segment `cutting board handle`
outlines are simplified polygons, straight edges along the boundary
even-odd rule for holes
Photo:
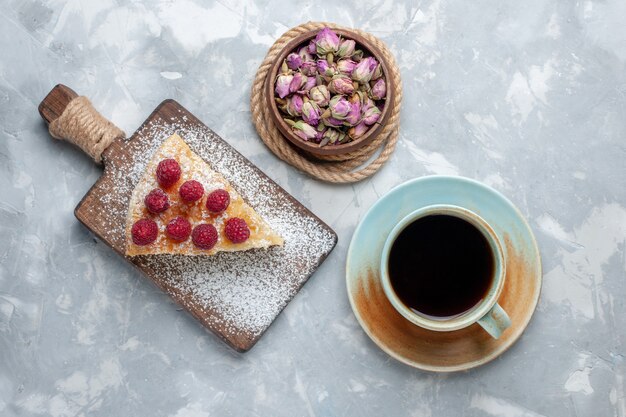
[[[125,133],[97,111],[86,97],[80,96],[72,89],[62,84],[57,84],[48,94],[39,105],[38,109],[41,116],[49,125],[49,132],[54,138],[67,141],[76,145],[93,158],[96,163],[102,163],[102,152],[116,139],[126,137]]]

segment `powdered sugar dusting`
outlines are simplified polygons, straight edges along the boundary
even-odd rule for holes
[[[210,256],[191,257],[182,255],[155,255],[134,257],[130,260],[139,266],[156,271],[164,286],[181,295],[186,308],[204,311],[205,324],[226,339],[240,335],[253,340],[262,334],[336,244],[336,237],[331,230],[308,212],[303,212],[295,202],[275,184],[264,176],[231,147],[206,127],[188,122],[185,111],[179,110],[179,115],[169,120],[157,118],[143,126],[138,133],[140,140],[127,141],[123,147],[135,147],[134,151],[122,154],[111,153],[108,159],[117,158],[114,163],[107,164],[107,175],[113,179],[117,191],[96,196],[107,209],[98,212],[104,226],[102,237],[119,250],[123,251],[125,218],[132,190],[143,175],[147,164],[162,142],[174,133],[178,133],[195,153],[208,162],[211,167],[223,175],[239,193],[275,231],[283,237],[285,245],[264,249],[255,249],[243,252],[225,252]]]

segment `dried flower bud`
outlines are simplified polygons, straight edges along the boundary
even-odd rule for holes
[[[366,102],[367,98],[366,94],[363,92],[358,90],[354,92],[354,94],[350,97],[350,101],[351,103],[355,100],[359,100],[362,108]]]
[[[303,61],[303,60],[300,55],[299,55],[295,53],[291,53],[287,56],[286,61],[286,63],[289,69],[293,70],[297,70],[302,65]]]
[[[330,110],[326,109],[328,110],[322,114],[322,121],[326,126],[331,127],[341,127],[343,126],[343,122],[344,121],[333,118],[330,113]]]
[[[354,40],[348,39],[344,39],[341,43],[338,49],[337,54],[339,57],[348,57],[352,56],[355,50],[356,43]]]
[[[287,100],[276,97],[275,98],[275,99],[277,106],[282,112],[286,113],[287,111]]]
[[[280,98],[284,98],[286,96],[290,93],[290,85],[293,79],[293,75],[287,75],[283,74],[278,76],[276,81],[275,92]]]
[[[357,62],[360,62],[363,58],[364,55],[362,50],[357,50],[352,54],[351,59]]]
[[[299,90],[305,85],[307,81],[307,77],[299,72],[296,72],[293,76],[293,77],[289,86],[289,93],[293,93]]]
[[[317,132],[316,137],[313,139],[311,140],[319,144],[320,143],[327,128],[323,123],[319,123],[316,128]]]
[[[309,51],[308,47],[304,46],[306,47],[303,47],[298,50],[298,54],[302,60],[302,62],[305,62],[314,61],[314,57],[313,56]]]
[[[319,106],[314,102],[312,101],[308,101],[303,104],[302,109],[302,119],[307,123],[313,126],[318,126],[320,119],[321,115],[321,111]]]
[[[314,87],[309,91],[309,98],[319,106],[324,107],[328,105],[330,98],[330,93],[325,85],[318,85]]]
[[[330,65],[326,59],[321,59],[317,61],[317,71],[318,71],[320,75],[324,76],[331,77],[334,75],[334,68]]]
[[[300,120],[300,121],[288,123],[290,124],[295,135],[306,141],[316,138],[317,134],[317,130],[305,122]],[[286,122],[289,119],[285,119]]]
[[[353,94],[349,100],[351,107],[350,111],[344,121],[344,125],[350,126],[354,126],[358,124],[361,120],[361,103],[360,98],[358,94]]]
[[[348,136],[353,139],[356,139],[364,135],[369,129],[369,127],[363,122],[362,122],[357,125],[353,127],[348,130]]]
[[[369,126],[375,123],[380,119],[381,111],[375,104],[371,99],[367,98],[366,103],[362,108],[362,119],[365,124]]]
[[[315,38],[316,50],[317,54],[321,56],[325,56],[329,53],[333,53],[337,51],[339,47],[340,40],[337,34],[329,28],[325,27],[317,34]]]
[[[289,115],[294,116],[300,116],[302,112],[303,104],[303,100],[302,96],[298,94],[295,94],[287,99],[286,110]]]
[[[329,84],[329,89],[332,93],[346,95],[351,95],[354,91],[354,86],[352,82],[351,78],[346,75],[342,74],[336,74],[331,80]]]
[[[306,93],[312,88],[316,85],[316,81],[315,77],[307,77],[306,83],[301,88],[301,89],[297,92],[302,94]]]
[[[329,109],[331,113],[331,117],[338,120],[344,120],[348,115],[350,111],[351,107],[350,103],[343,96],[337,95],[332,97],[329,103]]]
[[[352,79],[361,83],[368,83],[371,79],[378,64],[375,58],[371,57],[368,57],[363,59],[357,64],[352,73]]]
[[[373,77],[372,75],[372,80],[376,80],[381,78],[383,74],[382,70],[382,66],[379,62],[374,72]]]
[[[379,78],[374,84],[370,92],[371,98],[374,100],[380,100],[386,97],[386,84],[384,79],[383,78]]]
[[[306,61],[305,63],[304,61],[300,67],[300,70],[304,75],[309,76],[315,76],[317,71],[316,61]]]
[[[337,62],[337,69],[340,73],[344,73],[345,74],[350,75],[356,66],[357,62],[350,60],[352,59],[342,59]]]
[[[332,128],[328,128],[324,134],[322,139],[328,139],[328,143],[334,144],[338,141],[340,136],[340,132],[337,130]]]
[[[332,66],[333,66],[334,62],[334,55],[333,53],[329,53],[326,55],[326,59],[329,65]]]

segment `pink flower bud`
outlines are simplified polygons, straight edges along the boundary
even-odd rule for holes
[[[302,65],[303,61],[303,60],[300,55],[299,55],[295,53],[291,53],[287,56],[286,60],[287,66],[292,70],[297,70]]]
[[[309,76],[313,76],[313,78],[316,74],[317,70],[316,62],[314,61],[306,61],[305,63],[304,61],[300,67],[300,70],[304,75]]]
[[[374,85],[371,90],[371,96],[373,100],[380,100],[386,97],[386,84],[384,79],[383,78],[379,78],[374,84]]]
[[[355,67],[358,64],[350,59],[343,59],[337,62],[337,70],[342,73],[349,75],[351,74]]]
[[[303,94],[308,92],[308,91],[316,85],[316,81],[315,77],[307,77],[307,80],[305,84],[298,92],[299,93]]]
[[[336,119],[331,116],[329,117],[323,117],[322,120],[324,124],[325,125],[329,127],[342,127],[343,125],[343,121],[341,120]]]
[[[302,60],[302,62],[305,62],[314,61],[314,57],[313,56],[309,51],[308,47],[304,46],[306,47],[303,47],[298,50],[298,54]]]
[[[337,95],[330,100],[329,105],[329,109],[331,113],[332,118],[339,120],[345,120],[349,113],[351,109],[351,104],[343,96]]]
[[[303,104],[302,109],[302,119],[307,123],[313,126],[317,126],[319,124],[321,113],[321,111],[319,107],[316,103],[311,101],[308,101]]]
[[[374,72],[373,77],[372,75],[372,80],[376,80],[382,77],[383,73],[382,70],[382,66],[379,62]]]
[[[309,92],[309,98],[316,103],[319,107],[324,107],[328,105],[330,98],[330,93],[325,85],[319,85],[312,88]]]
[[[324,56],[329,53],[333,53],[337,51],[339,47],[340,40],[337,34],[329,28],[325,27],[318,33],[315,39],[316,49],[317,55]]]
[[[349,39],[344,39],[346,40],[342,41],[338,49],[337,54],[340,57],[350,57],[354,53],[356,45],[356,41]]]
[[[351,95],[354,91],[354,86],[351,79],[347,76],[342,74],[338,74],[333,77],[330,82],[329,86],[329,90],[336,94]]]
[[[307,77],[300,73],[301,72],[296,72],[293,76],[293,77],[289,86],[289,93],[293,93],[299,90],[305,85],[307,81]]]
[[[375,123],[379,120],[381,114],[381,110],[377,107],[371,99],[367,98],[366,103],[362,108],[362,120],[367,126],[371,125]]]
[[[361,60],[356,66],[352,72],[352,79],[357,81],[361,83],[366,83],[370,81],[378,64],[375,58],[371,57],[368,57]]]
[[[301,115],[303,106],[303,100],[302,96],[298,94],[294,94],[294,95],[288,98],[287,99],[286,109],[288,114],[294,117]]]
[[[275,92],[280,98],[284,98],[286,96],[290,93],[290,85],[293,79],[293,75],[287,75],[283,74],[278,76],[276,81]]]
[[[369,127],[363,122],[362,122],[357,125],[353,127],[348,130],[348,136],[352,138],[352,139],[356,139],[364,135],[369,129]]]
[[[306,141],[316,138],[317,134],[317,130],[315,128],[303,121],[299,121],[292,124],[292,130],[297,136]]]
[[[357,125],[361,120],[361,107],[360,98],[358,94],[354,94],[349,100],[351,105],[351,109],[344,121],[344,125],[353,126]]]
[[[333,67],[329,65],[328,61],[324,59],[321,59],[317,61],[317,71],[318,71],[320,75],[332,76],[334,73],[334,69]]]
[[[322,139],[325,132],[326,132],[327,128],[324,124],[325,123],[319,123],[317,127],[317,133],[315,139],[314,137],[314,141],[317,143],[320,143]]]

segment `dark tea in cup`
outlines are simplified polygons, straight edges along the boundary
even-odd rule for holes
[[[402,218],[390,232],[383,246],[380,263],[381,284],[388,300],[399,313],[415,325],[434,331],[455,331],[477,323],[493,338],[498,339],[511,324],[508,314],[498,303],[506,278],[506,255],[497,232],[480,215],[462,207],[446,204],[436,204],[419,208]]]
[[[402,303],[414,312],[435,320],[445,320],[461,315],[479,305],[487,295],[494,279],[495,257],[488,240],[479,229],[464,219],[449,214],[432,214],[417,219],[404,228],[394,241],[389,252],[388,265],[389,279],[393,290]]]

